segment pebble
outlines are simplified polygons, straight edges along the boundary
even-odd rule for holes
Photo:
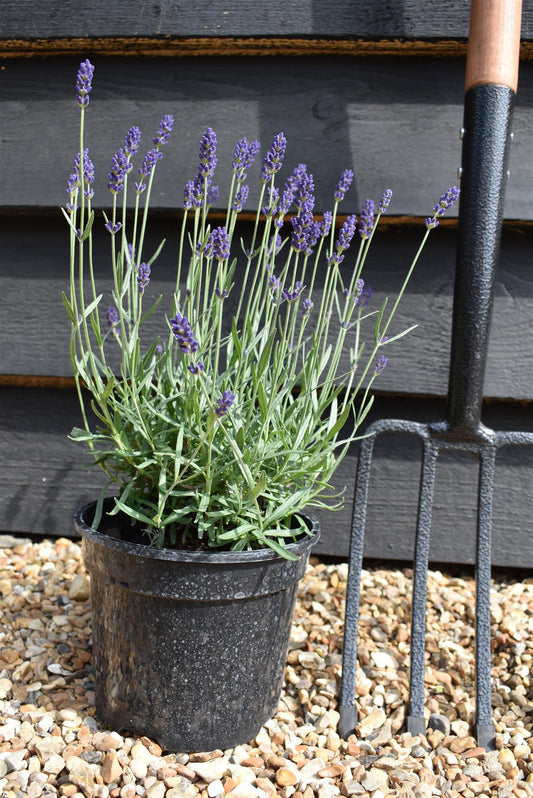
[[[533,796],[533,717],[531,672],[533,663],[533,580],[499,575],[492,580],[492,669],[497,750],[491,753],[477,746],[469,725],[475,712],[473,634],[471,605],[474,583],[472,578],[431,571],[428,577],[426,703],[427,736],[412,737],[402,730],[407,706],[412,575],[410,570],[370,568],[362,576],[356,700],[359,722],[356,735],[341,741],[338,732],[346,564],[324,564],[314,560],[301,584],[292,630],[284,690],[277,715],[253,739],[231,749],[189,754],[162,751],[156,740],[102,728],[94,716],[94,692],[91,651],[90,580],[83,566],[79,543],[63,539],[0,548],[0,591],[3,613],[0,629],[0,795],[12,798],[276,798],[335,798],[340,795],[380,798],[395,794],[412,797],[493,795],[497,798]]]
[[[229,758],[227,757],[218,757],[218,758],[205,762],[191,762],[189,765],[190,769],[203,781],[207,783],[220,779],[227,773]]]
[[[374,709],[367,716],[360,721],[358,728],[359,735],[363,738],[365,738],[372,733],[384,725],[387,719],[384,710],[380,709]]]

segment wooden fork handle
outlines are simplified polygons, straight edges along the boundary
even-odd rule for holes
[[[466,91],[477,85],[498,84],[507,86],[517,92],[522,0],[472,0],[465,86]]]

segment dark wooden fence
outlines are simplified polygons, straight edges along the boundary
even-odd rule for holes
[[[89,56],[95,65],[94,115],[88,114],[92,156],[103,175],[128,126],[138,123],[147,137],[165,112],[177,118],[171,154],[155,188],[152,236],[172,236],[184,181],[193,175],[199,137],[207,125],[218,131],[221,185],[236,141],[242,134],[268,144],[281,129],[288,138],[287,163],[306,162],[316,181],[318,210],[326,209],[341,170],[352,167],[357,178],[342,207],[344,213],[358,212],[365,197],[377,198],[389,186],[395,192],[389,218],[376,240],[367,274],[379,298],[396,289],[423,231],[423,220],[444,189],[457,182],[468,15],[467,2],[428,3],[417,0],[357,3],[352,0],[252,3],[245,0],[190,2],[39,3],[4,0],[0,22],[0,208],[2,281],[0,327],[0,530],[70,535],[72,510],[99,490],[102,480],[98,471],[84,468],[85,452],[66,437],[79,418],[68,359],[68,327],[60,298],[67,281],[66,227],[58,206],[65,203],[65,184],[76,148],[77,111],[72,94],[78,62]],[[486,380],[484,421],[495,428],[533,429],[533,247],[533,0],[525,0],[523,16],[521,61],[505,225]],[[380,379],[374,417],[443,418],[447,384],[456,227],[452,218],[435,233],[419,265],[401,312],[400,324],[420,323],[416,331],[391,353],[390,364]],[[377,445],[368,524],[366,555],[391,559],[411,559],[421,456],[414,442],[393,435]],[[533,566],[533,452],[511,448],[498,458],[495,504],[494,562],[502,565]],[[432,558],[439,561],[472,562],[474,549],[477,463],[468,457],[443,458],[437,477]],[[348,485],[345,511],[322,515],[322,554],[347,555],[356,454],[356,446],[338,473],[337,484]],[[172,245],[158,259],[154,295],[172,283]]]

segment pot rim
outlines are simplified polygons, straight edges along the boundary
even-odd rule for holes
[[[264,561],[278,561],[291,562],[268,547],[244,551],[190,551],[165,548],[161,549],[138,543],[131,542],[116,538],[92,528],[85,518],[94,508],[97,502],[93,501],[86,504],[77,509],[74,514],[74,525],[81,536],[103,547],[120,551],[128,551],[135,556],[166,561],[193,562],[216,565]],[[310,529],[310,533],[296,542],[287,545],[286,550],[299,557],[316,544],[320,536],[320,527],[317,519],[304,513],[297,513],[300,517],[304,518]],[[108,497],[104,503],[104,507],[109,504],[113,497]]]

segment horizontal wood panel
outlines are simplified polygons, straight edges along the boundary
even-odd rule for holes
[[[175,128],[154,186],[152,205],[171,209],[181,204],[184,183],[196,174],[199,141],[204,128],[213,127],[219,138],[219,164],[216,178],[223,198],[229,187],[232,154],[237,140],[243,135],[261,140],[265,154],[275,134],[282,130],[289,141],[282,178],[299,162],[305,162],[315,178],[318,211],[329,207],[336,182],[343,169],[353,168],[357,180],[342,205],[345,213],[358,212],[365,196],[379,197],[386,187],[394,191],[391,213],[426,216],[441,193],[456,181],[461,155],[459,131],[462,124],[464,60],[394,59],[303,58],[296,61],[283,58],[253,59],[96,59],[94,87],[86,122],[86,137],[97,172],[95,204],[108,205],[107,177],[113,153],[122,145],[124,133],[133,124],[140,125],[147,148],[162,116],[170,111],[176,118]],[[60,58],[40,61],[6,61],[0,86],[2,129],[0,207],[55,207],[65,202],[65,185],[78,144],[78,109],[73,97],[78,60]],[[529,188],[533,179],[533,64],[525,63],[522,68],[514,126],[514,137],[505,209],[506,218],[533,219],[533,196]],[[249,171],[251,187],[258,185],[258,164]],[[254,207],[258,192],[251,192],[248,207]]]
[[[97,169],[96,205],[108,205],[107,177],[113,153],[122,145],[124,133],[133,124],[140,125],[147,148],[162,116],[170,111],[175,117],[175,128],[154,187],[152,205],[167,209],[181,205],[184,182],[196,174],[199,139],[207,126],[215,128],[219,141],[218,183],[223,197],[229,188],[232,155],[237,140],[243,135],[261,140],[263,156],[276,133],[283,131],[288,141],[285,175],[299,162],[305,162],[316,178],[317,209],[329,208],[334,188],[342,169],[353,168],[357,182],[345,199],[345,213],[358,211],[365,196],[379,195],[389,186],[395,193],[393,212],[426,216],[441,192],[456,180],[460,154],[459,130],[462,122],[463,63],[457,60],[446,70],[429,60],[421,73],[419,61],[403,60],[401,69],[394,59],[353,60],[349,59],[243,59],[194,60],[96,59],[94,86],[86,124],[86,140]],[[73,96],[78,61],[62,58],[39,62],[7,61],[0,90],[3,118],[3,148],[0,206],[56,206],[65,202],[65,185],[78,144],[78,110]],[[249,170],[251,187],[258,185],[258,166]],[[248,208],[256,206],[257,191],[251,193]],[[28,152],[46,153],[46,157],[27,158]],[[523,161],[527,171],[527,141]]]
[[[289,4],[276,0],[266,3],[254,3],[249,0],[232,0],[228,3],[211,0],[193,4],[185,0],[162,0],[156,3],[148,3],[137,0],[128,3],[127,8],[116,2],[93,2],[90,6],[71,0],[64,2],[52,9],[38,0],[5,0],[2,4],[2,38],[16,38],[66,36],[158,36],[169,34],[184,36],[266,36],[311,35],[424,38],[463,37],[468,36],[469,18],[469,4],[461,0],[429,4],[423,0],[385,0],[353,4],[337,0],[304,0]],[[529,0],[523,0],[523,37],[533,37],[533,3]]]
[[[104,476],[98,469],[82,467],[88,461],[84,448],[66,439],[70,428],[80,420],[74,391],[0,387],[0,456],[3,466],[0,470],[0,531],[52,535],[73,535],[72,514],[79,505],[96,498],[104,482]],[[412,560],[420,468],[420,444],[415,438],[388,434],[381,437],[376,444],[370,491],[364,556],[392,560]],[[496,565],[533,568],[533,497],[529,488],[533,475],[533,452],[530,447],[509,447],[498,456],[495,480],[493,561]],[[476,511],[477,464],[469,455],[453,458],[442,457],[438,466],[432,534],[431,559],[436,562],[468,563],[473,561]],[[320,518],[323,533],[316,553],[343,558],[348,555],[354,477],[358,451],[355,445],[334,478],[335,486],[346,487],[346,507],[340,512],[312,512]],[[373,416],[409,418],[425,421],[437,420],[444,417],[444,403],[381,399],[377,400]],[[494,428],[533,429],[531,409],[512,405],[488,405],[483,420]]]
[[[0,263],[4,310],[0,317],[1,373],[17,375],[43,375],[65,377],[71,374],[68,356],[68,327],[60,293],[67,288],[68,256],[66,223],[61,219],[21,219],[15,217],[0,219],[0,236],[3,242],[3,256]],[[439,227],[432,235],[416,270],[394,326],[396,332],[417,322],[420,326],[406,338],[390,346],[388,367],[379,379],[379,390],[401,393],[444,396],[447,391],[455,251],[455,231]],[[533,273],[531,267],[531,252],[533,235],[532,231],[508,233],[504,236],[501,267],[498,278],[485,388],[486,396],[520,399],[533,399],[533,356],[530,345],[533,314]],[[393,228],[377,233],[365,269],[365,278],[375,291],[373,302],[376,308],[386,296],[395,296],[422,235],[423,228],[422,223],[404,232]],[[155,217],[146,251],[152,253],[162,239],[166,239],[165,247],[153,267],[152,280],[146,294],[146,302],[173,292],[177,243],[177,224]],[[103,313],[110,302],[110,268],[108,234],[100,229],[95,241],[95,258],[98,282],[104,292]],[[157,336],[166,328],[164,303],[150,321],[147,335]],[[347,257],[345,265],[348,274],[351,264]],[[25,332],[19,333],[22,318]],[[366,334],[371,335],[371,319]]]

